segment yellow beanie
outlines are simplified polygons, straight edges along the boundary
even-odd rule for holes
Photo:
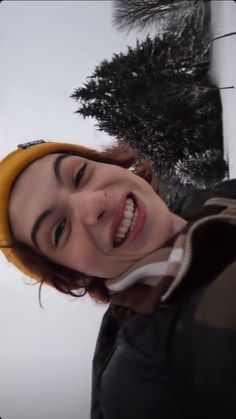
[[[94,160],[102,160],[98,152],[85,147],[74,144],[47,142],[40,140],[19,145],[17,149],[6,156],[0,163],[0,249],[11,263],[12,263],[24,273],[33,278],[40,281],[43,279],[38,277],[36,273],[32,272],[26,267],[22,263],[14,252],[13,240],[9,221],[8,210],[8,205],[13,184],[22,171],[33,162],[40,158],[52,153],[67,153],[76,154]]]

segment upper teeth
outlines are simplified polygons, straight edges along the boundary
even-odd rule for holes
[[[133,201],[131,198],[128,198],[124,209],[123,217],[117,230],[116,233],[114,241],[115,241],[115,244],[119,244],[126,236],[128,231],[133,229],[137,219],[137,210]]]

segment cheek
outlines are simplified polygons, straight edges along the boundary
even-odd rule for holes
[[[136,186],[139,190],[141,194],[143,194],[151,200],[156,198],[160,199],[153,188],[154,187],[142,178],[136,175],[132,175],[134,176]]]
[[[162,200],[155,195],[153,200],[150,199],[147,205],[148,210],[147,225],[148,236],[151,242],[155,243],[159,246],[169,239],[172,233],[173,224],[172,215],[171,213]]]
[[[168,211],[162,210],[162,212],[158,217],[158,213],[156,217],[156,223],[154,219],[153,226],[153,232],[155,236],[155,233],[159,241],[159,245],[163,245],[167,240],[169,240],[172,234],[173,225],[171,215]]]
[[[78,239],[71,243],[71,247],[67,250],[68,257],[66,257],[66,263],[75,269],[82,272],[86,274],[94,274],[95,267],[99,264],[101,259],[102,255],[94,244],[87,238],[83,238],[82,243],[78,243]]]
[[[90,242],[85,241],[82,247],[78,246],[74,246],[70,255],[70,263],[68,258],[66,262],[76,270],[88,275],[96,276],[101,277],[108,278],[114,275],[114,269],[117,273],[116,265],[117,263],[119,267],[122,263],[122,257],[119,257],[119,261],[113,259],[112,255],[108,255],[104,253],[95,245]]]

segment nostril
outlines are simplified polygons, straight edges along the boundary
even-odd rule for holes
[[[103,217],[103,215],[105,211],[101,211],[103,212],[98,216],[98,220]]]

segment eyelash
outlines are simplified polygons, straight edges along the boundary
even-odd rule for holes
[[[86,169],[87,163],[84,164],[84,165],[77,173],[74,180],[75,187],[77,188],[80,182],[80,181],[83,177]]]
[[[54,236],[54,246],[57,247],[61,236],[63,232],[65,226],[66,218],[64,218],[58,225],[56,228]]]
[[[63,234],[64,229],[66,221],[66,218],[64,218],[58,225],[56,228],[54,236],[54,246],[57,247],[62,234]],[[74,182],[76,188],[78,187],[80,182],[84,175],[86,169],[87,163],[85,163],[83,167],[78,171],[75,177]]]

